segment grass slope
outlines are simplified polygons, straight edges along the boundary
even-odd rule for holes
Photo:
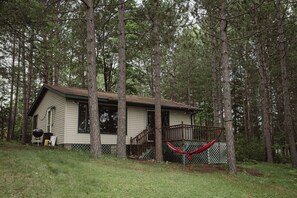
[[[271,165],[262,163],[256,164],[246,164],[242,165],[241,172],[236,175],[228,175],[224,169],[222,172],[222,166],[216,171],[211,171],[205,174],[205,165],[193,165],[185,167],[177,164],[165,163],[142,162],[130,160],[119,160],[110,156],[105,156],[99,160],[93,160],[89,158],[88,154],[57,149],[50,149],[8,144],[2,144],[0,147],[0,197],[117,197],[221,197],[241,197],[245,198],[260,197],[297,197],[297,170],[292,168],[288,165]],[[254,172],[261,173],[254,176],[249,174],[252,167]]]

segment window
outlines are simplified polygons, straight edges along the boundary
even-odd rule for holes
[[[53,108],[49,108],[47,111],[46,126],[46,132],[52,132],[53,120]]]
[[[78,132],[81,133],[89,133],[89,120],[88,109],[88,105],[85,103],[79,103],[79,113],[78,128]]]
[[[100,133],[103,134],[117,134],[117,106],[101,105],[99,105],[99,117]],[[89,133],[90,129],[89,128],[89,121],[88,104],[86,103],[79,103],[79,107],[78,132],[81,133]]]
[[[38,127],[38,123],[37,125],[38,121],[38,115],[34,115],[33,120],[33,124],[32,125],[33,129],[37,129]]]
[[[99,114],[100,128],[100,132],[103,134],[117,134],[117,122],[118,118],[117,113],[117,107],[115,106],[99,106]]]

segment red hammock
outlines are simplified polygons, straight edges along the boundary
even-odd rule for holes
[[[192,160],[192,155],[200,153],[206,150],[211,147],[214,143],[218,141],[221,134],[221,132],[218,137],[215,139],[205,144],[201,147],[196,150],[195,150],[191,152],[186,152],[178,148],[171,143],[167,141],[167,143],[168,147],[172,149],[174,151],[178,153],[187,155],[188,159],[191,160]]]

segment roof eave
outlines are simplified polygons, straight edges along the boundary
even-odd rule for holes
[[[43,86],[37,95],[36,99],[35,99],[30,108],[28,112],[29,117],[30,116],[34,116],[33,115],[37,108],[40,103],[48,90],[48,89]]]
[[[72,100],[82,101],[86,101],[88,100],[88,96],[83,95],[67,94],[55,89],[50,86],[46,85],[43,85],[37,96],[30,109],[28,113],[29,116],[33,116],[36,110],[43,98],[47,92],[49,90],[54,93],[67,99]],[[169,105],[164,104],[166,105],[162,105],[161,104],[162,108],[173,110],[181,110],[196,113],[203,110],[194,107],[188,106],[183,107],[179,106]],[[155,104],[151,103],[145,103],[131,102],[127,101],[127,105],[132,106],[136,106],[153,108]],[[103,98],[99,98],[98,96],[98,102],[107,103],[117,103],[118,100]]]

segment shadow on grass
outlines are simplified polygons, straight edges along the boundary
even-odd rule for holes
[[[193,173],[197,172],[200,173],[219,173],[228,174],[228,168],[226,164],[189,164],[185,165],[177,163],[168,162],[164,162],[164,164],[170,164],[170,168],[178,170],[182,170],[190,173],[193,172]],[[245,173],[251,176],[261,177],[265,175],[261,172],[253,168],[249,168],[240,166],[238,164],[237,168],[237,172],[240,173]],[[149,161],[141,160],[134,160],[140,163],[147,164],[159,164],[153,160],[147,160]]]

